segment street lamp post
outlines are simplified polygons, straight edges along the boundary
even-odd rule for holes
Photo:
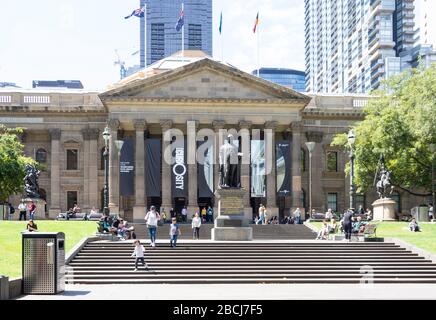
[[[432,156],[432,174],[431,181],[432,189],[431,187],[432,193],[432,197],[433,215],[435,211],[436,199],[435,187],[434,166],[436,151],[436,144],[434,143],[429,145]]]
[[[109,161],[109,147],[110,131],[108,127],[106,127],[103,133],[103,137],[105,145],[105,149],[103,154],[104,160],[105,181],[104,184],[104,206],[103,213],[105,216],[109,216],[109,209],[108,205],[109,201],[109,188],[108,183]]]
[[[355,195],[354,176],[354,158],[355,160],[354,149],[355,137],[354,133],[351,129],[348,134],[348,141],[350,148],[350,209],[354,211],[355,209]]]
[[[309,152],[309,218],[312,211],[312,154],[315,147],[315,142],[305,142],[306,146]]]

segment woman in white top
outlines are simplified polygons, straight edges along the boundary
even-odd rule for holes
[[[199,233],[201,225],[201,220],[199,217],[198,212],[196,212],[192,220],[193,238],[199,240]]]
[[[155,247],[156,238],[156,234],[158,223],[160,219],[160,215],[159,214],[156,210],[155,206],[151,206],[144,219],[145,219],[149,232],[151,241],[150,246]]]

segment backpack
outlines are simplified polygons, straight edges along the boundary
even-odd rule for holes
[[[15,212],[14,206],[13,208],[11,205],[10,210],[10,214],[14,214]]]

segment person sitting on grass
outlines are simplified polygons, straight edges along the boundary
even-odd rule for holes
[[[362,221],[362,217],[361,216],[357,216],[357,221],[353,224],[353,228],[352,233],[363,233],[366,225],[366,222]]]
[[[36,225],[32,219],[30,219],[27,224],[26,228],[28,232],[33,232],[38,231],[37,225]]]
[[[325,220],[322,222],[322,226],[318,233],[316,240],[325,240],[327,239],[328,231],[328,226],[326,221]]]
[[[409,224],[409,230],[413,232],[417,232],[421,231],[419,226],[415,218],[413,218]]]

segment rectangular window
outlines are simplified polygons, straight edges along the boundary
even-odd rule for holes
[[[331,208],[334,212],[337,212],[338,211],[337,200],[337,193],[328,193],[327,198],[327,208]]]
[[[165,31],[164,24],[162,23],[152,23],[151,26],[151,39],[150,43],[151,49],[151,63],[163,59],[165,54]]]
[[[67,210],[72,209],[77,202],[77,191],[67,191]]]
[[[356,208],[354,209],[358,210],[361,205],[364,210],[365,210],[366,206],[365,205],[365,195],[361,194],[357,194],[356,196],[355,194],[355,204]]]
[[[78,150],[76,149],[68,149],[67,152],[67,170],[78,170]]]
[[[188,48],[192,50],[201,50],[202,48],[202,32],[201,28],[202,26],[198,24],[189,24],[188,29]]]
[[[332,172],[337,172],[338,170],[338,156],[337,152],[327,152],[327,171]]]

